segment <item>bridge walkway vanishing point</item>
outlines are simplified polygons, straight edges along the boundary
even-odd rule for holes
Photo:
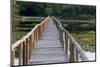
[[[39,64],[54,63],[63,63],[69,60],[66,60],[66,53],[65,55],[63,46],[60,41],[59,31],[57,29],[56,25],[55,25],[53,20],[51,17],[48,22],[48,24],[44,31],[42,36],[38,42],[37,43],[36,48],[33,48],[32,52],[32,56],[30,62],[29,60],[29,64]]]
[[[19,56],[18,57],[19,61],[18,65],[28,65],[33,64],[31,65],[44,64],[61,63],[73,62],[88,61],[88,59],[83,50],[82,49],[70,34],[67,30],[64,29],[59,21],[54,17],[53,16],[51,17],[48,16],[44,21],[39,24],[36,25],[35,28],[31,29],[33,30],[31,31],[25,36],[20,40],[13,44],[12,45],[12,57],[11,57],[12,59],[11,64],[14,65],[15,65],[15,58],[16,54],[15,51],[17,50],[19,52]]]

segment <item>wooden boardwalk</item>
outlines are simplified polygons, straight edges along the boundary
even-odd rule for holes
[[[12,46],[12,59],[11,61],[12,65],[16,65],[16,59],[15,60],[17,53],[16,55],[16,50],[19,54],[18,55],[19,63],[17,65],[31,65],[46,64],[61,63],[76,62],[85,61],[89,61],[84,51],[71,35],[62,25],[60,21],[57,20],[54,16],[50,17],[48,16],[46,19],[39,24],[38,24],[26,35],[21,39],[15,42]]]
[[[68,61],[68,60],[65,53],[64,52],[64,48],[60,41],[59,31],[57,29],[56,25],[55,25],[53,20],[51,17],[48,22],[48,24],[47,29],[46,27],[39,41],[37,42],[36,47],[37,48],[33,48],[32,52],[32,56],[31,59],[30,59],[28,64],[42,64],[57,63],[64,63]]]

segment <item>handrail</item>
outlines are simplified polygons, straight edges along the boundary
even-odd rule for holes
[[[15,49],[19,49],[19,58],[18,56],[19,61],[19,65],[26,65],[27,64],[29,59],[31,58],[32,52],[32,48],[35,48],[35,46],[37,42],[40,38],[40,37],[42,34],[44,30],[47,26],[49,18],[49,15],[44,21],[39,24],[38,24],[28,33],[22,38],[13,44],[12,45],[11,49],[12,47],[11,52],[12,50],[12,57],[11,64],[14,65],[15,65],[15,53],[17,50]]]
[[[65,30],[60,21],[59,21],[53,16],[51,17],[54,19],[55,23],[60,30],[60,33],[62,30],[63,34],[62,37],[63,35],[64,48],[65,51],[69,57],[69,62],[78,62],[79,60],[84,61],[88,61],[88,59],[84,51],[75,40],[70,33],[66,30]],[[80,54],[80,58],[79,56]],[[69,54],[70,54],[70,55],[69,56]]]

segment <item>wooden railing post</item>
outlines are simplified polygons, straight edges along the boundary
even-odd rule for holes
[[[38,33],[40,33],[40,37],[41,37],[41,24],[39,27],[40,32]],[[41,38],[39,38],[39,39],[40,39]]]
[[[30,47],[29,42],[29,38],[27,38],[26,41],[26,65],[28,63],[29,55],[29,45]]]
[[[74,62],[74,45],[73,47],[72,43],[70,39],[70,53],[69,62]]]
[[[22,65],[23,63],[23,59],[22,61],[23,57],[23,43],[20,44],[20,49],[19,60],[19,65]]]
[[[35,45],[36,47],[37,37],[36,30],[34,30],[34,39]]]
[[[40,24],[38,27],[38,39],[40,39]]]
[[[30,35],[29,40],[29,60],[31,58],[33,45],[32,40],[32,35]]]
[[[68,53],[70,52],[68,52],[69,50],[68,46],[69,48],[69,43],[68,38],[65,32],[64,33],[64,41],[65,45],[64,49],[65,47],[65,52],[67,55],[68,57]]]
[[[26,65],[31,57],[32,53],[32,48],[34,48],[36,46],[37,42],[40,38],[40,37],[44,31],[47,25],[48,17],[41,23],[36,25],[35,28],[31,29],[33,30],[31,31],[25,36],[20,40],[19,40],[15,43],[13,44],[12,49],[12,57],[11,64],[14,65],[15,63],[15,49],[17,48],[21,48],[17,50],[20,50],[18,51],[19,53],[19,58],[18,56],[19,62],[18,66],[19,65]]]
[[[70,62],[76,62],[76,49],[71,41],[70,42],[70,59],[69,57]]]
[[[34,34],[35,34],[33,30],[32,37],[32,41],[33,45],[32,43],[33,47],[32,48],[36,47],[35,46],[35,38]]]
[[[63,32],[63,36],[64,46],[64,51],[66,54],[66,43],[67,45],[66,41],[66,37],[64,36],[66,36],[65,32]]]
[[[26,45],[24,40],[23,45],[23,65],[27,64],[26,63]]]
[[[38,40],[38,29],[36,29],[36,44]]]
[[[12,52],[12,61],[11,62],[13,66],[15,63],[15,49],[13,49]]]
[[[76,57],[76,61],[74,62],[78,62],[79,58],[79,55],[77,49],[75,49]]]
[[[67,48],[68,54],[68,58],[70,58],[70,39],[68,37],[68,35],[66,40],[67,42]]]
[[[44,22],[43,24],[43,33],[44,31]]]

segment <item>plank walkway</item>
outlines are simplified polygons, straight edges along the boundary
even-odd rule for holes
[[[64,63],[68,61],[67,56],[64,52],[64,50],[63,46],[60,41],[59,31],[57,29],[56,25],[54,23],[53,19],[51,18],[50,17],[47,28],[45,28],[45,30],[42,35],[42,36],[38,42],[37,41],[36,48],[33,48],[32,52],[32,56],[31,59],[30,59],[28,64],[44,64],[59,63]]]

